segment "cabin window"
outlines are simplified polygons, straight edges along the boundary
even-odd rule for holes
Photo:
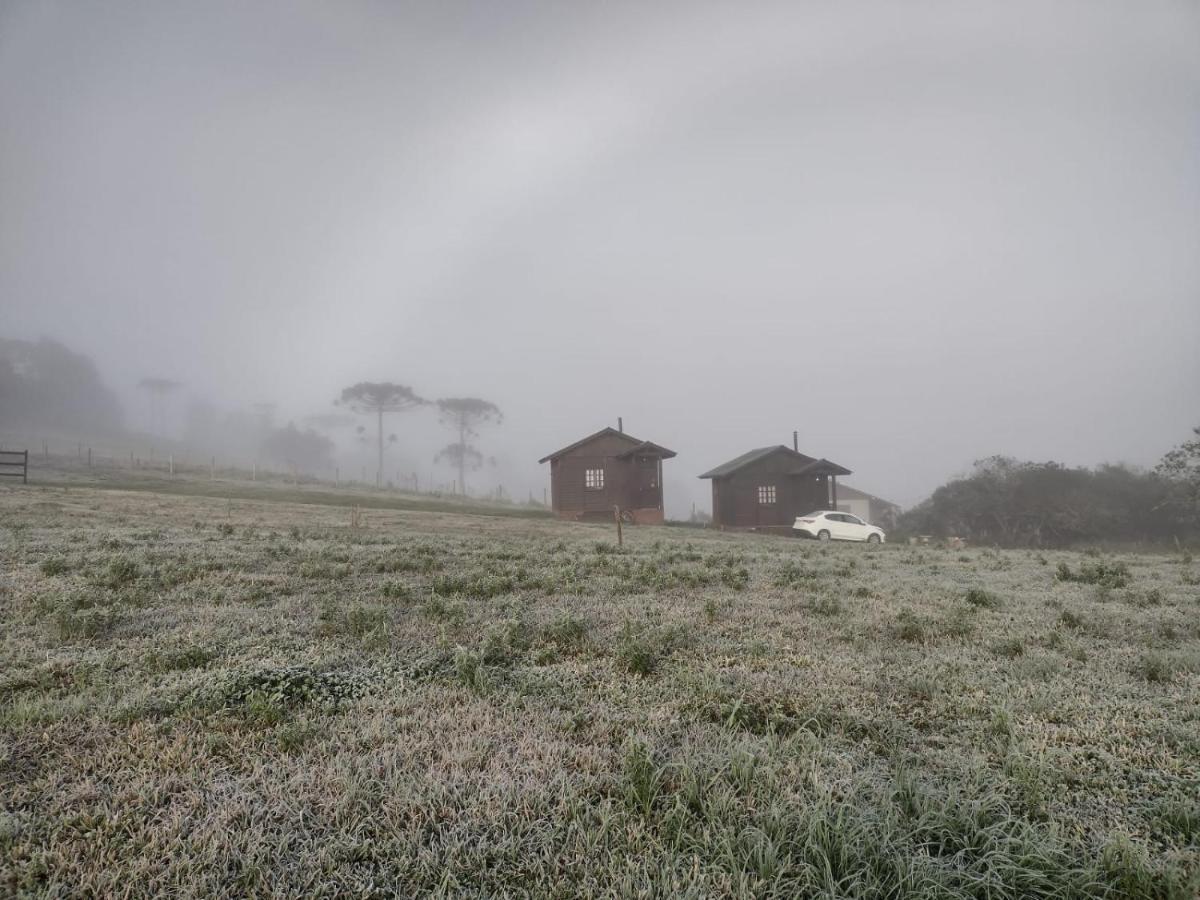
[[[604,476],[605,472],[603,468],[589,469],[585,469],[585,489],[590,490],[604,490]]]
[[[774,505],[776,502],[776,486],[772,485],[760,486],[757,489],[759,505]]]

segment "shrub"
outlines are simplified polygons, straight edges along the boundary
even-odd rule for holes
[[[542,630],[542,638],[558,647],[561,651],[578,651],[585,643],[588,629],[585,622],[569,614],[564,614],[546,626]]]
[[[70,567],[64,557],[57,556],[53,556],[47,558],[42,561],[39,568],[43,575],[54,576],[62,575],[68,572]]]
[[[1155,683],[1164,683],[1172,681],[1178,674],[1200,672],[1200,652],[1187,652],[1167,653],[1159,651],[1152,651],[1142,655],[1133,668],[1135,674],[1147,681]]]
[[[482,695],[491,690],[492,682],[481,652],[469,650],[460,646],[456,651],[454,657],[454,668],[455,678],[465,687],[477,694]]]
[[[1023,638],[1017,636],[1013,636],[993,645],[993,652],[1000,656],[1011,659],[1021,656],[1025,653],[1025,642]]]
[[[411,598],[412,592],[408,585],[401,582],[389,581],[382,586],[381,591],[382,595],[386,598],[396,600],[407,600]]]
[[[1156,822],[1164,832],[1186,843],[1195,843],[1200,836],[1200,802],[1193,800],[1169,800],[1160,804],[1155,815]]]
[[[378,631],[387,631],[391,621],[391,614],[389,608],[382,606],[370,606],[358,604],[344,607],[332,599],[328,599],[323,603],[318,615],[317,633],[322,636],[329,636],[343,634],[359,637]]]
[[[1128,568],[1125,563],[1118,562],[1108,563],[1102,562],[1093,564],[1083,563],[1078,570],[1072,570],[1066,562],[1060,562],[1055,575],[1058,581],[1092,584],[1111,589],[1122,588],[1128,585],[1131,578]]]
[[[925,629],[922,623],[914,613],[909,610],[902,610],[897,617],[896,635],[902,641],[913,643],[925,642],[926,634]]]
[[[663,658],[671,653],[681,640],[681,633],[676,629],[651,630],[644,626],[637,630],[628,620],[623,627],[617,643],[616,658],[618,665],[629,673],[644,677],[653,674],[658,668]]]
[[[666,781],[664,767],[657,765],[645,744],[640,741],[633,741],[627,748],[623,762],[621,784],[624,801],[629,808],[644,817],[650,816],[658,799],[663,793]]]
[[[78,609],[61,608],[54,613],[53,620],[54,629],[61,640],[93,639],[101,636],[109,631],[117,620],[117,614],[111,606],[90,606]]]
[[[840,615],[844,609],[843,605],[837,597],[825,596],[819,596],[810,603],[808,608],[813,612],[819,615],[828,616],[833,616]]]
[[[207,666],[216,656],[215,652],[204,647],[196,646],[185,647],[150,651],[145,657],[145,667],[151,672],[162,673],[200,668]]]
[[[436,577],[429,585],[433,593],[442,596],[459,596],[474,600],[484,600],[512,592],[516,587],[515,580],[511,576],[486,573],[470,575],[445,575]]]
[[[773,579],[773,584],[778,587],[795,587],[805,584],[810,584],[819,579],[819,574],[814,570],[809,569],[793,561],[786,561],[777,571]]]
[[[1077,630],[1083,629],[1084,625],[1084,619],[1080,614],[1070,610],[1064,610],[1059,617],[1059,623],[1065,627]]]
[[[654,643],[643,636],[634,635],[628,628],[622,636],[617,648],[616,658],[619,665],[629,673],[645,677],[653,673],[659,665],[659,657]]]
[[[318,671],[308,667],[294,665],[230,670],[219,674],[195,692],[194,699],[202,705],[213,705],[227,709],[254,706],[260,711],[271,707],[286,708],[309,703],[335,706],[364,696],[373,688],[374,679],[365,671]]]
[[[530,627],[521,619],[510,619],[489,627],[485,633],[481,644],[480,657],[483,662],[490,665],[508,665],[528,650],[532,642]]]
[[[971,588],[967,592],[964,598],[967,603],[978,608],[991,609],[998,609],[1002,604],[1000,599],[995,593],[979,588]]]
[[[320,730],[312,724],[307,722],[287,722],[282,725],[278,731],[276,737],[279,748],[282,752],[288,754],[296,752],[320,736]]]
[[[110,560],[106,570],[100,579],[102,584],[110,588],[115,589],[132,583],[138,579],[139,569],[135,561],[125,556],[119,556]]]

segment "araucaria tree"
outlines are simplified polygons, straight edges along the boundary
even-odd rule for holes
[[[383,414],[388,413],[404,412],[421,406],[428,405],[429,401],[415,394],[410,387],[389,382],[360,382],[343,390],[336,404],[343,405],[360,414],[374,414],[377,419],[377,435],[378,457],[376,477],[376,486],[382,485],[383,477]]]
[[[478,436],[478,428],[484,424],[499,424],[503,418],[501,411],[495,404],[478,398],[444,398],[437,401],[441,422],[456,434],[457,440],[444,448],[435,456],[435,461],[444,462],[457,468],[459,490],[466,494],[465,472],[478,470],[482,465],[484,457],[478,449],[470,444],[470,440]]]

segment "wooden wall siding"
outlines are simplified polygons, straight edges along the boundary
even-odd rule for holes
[[[623,510],[642,511],[634,517],[638,521],[662,521],[662,492],[661,461],[656,458],[636,458],[620,459],[616,457],[641,442],[624,435],[603,435],[551,461],[552,508],[558,515],[568,518],[611,514],[614,506],[620,506]],[[604,486],[602,490],[586,489],[586,470],[604,469]]]
[[[828,507],[828,480],[826,476],[798,476],[787,474],[797,467],[796,459],[782,452],[766,457],[726,477],[713,480],[713,512],[716,525],[737,528],[790,527],[797,516]],[[775,504],[765,505],[758,503],[758,487],[775,486],[776,500]]]

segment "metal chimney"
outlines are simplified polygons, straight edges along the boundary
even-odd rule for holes
[[[794,451],[798,453],[798,431],[794,430],[793,433],[793,447]]]
[[[620,417],[618,417],[618,432],[623,433],[623,419]]]

